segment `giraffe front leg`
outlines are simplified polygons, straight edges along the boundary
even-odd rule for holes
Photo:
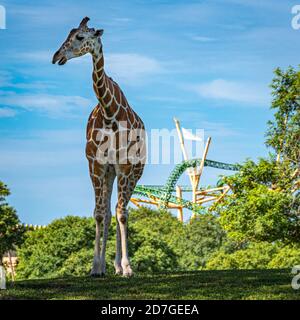
[[[117,210],[117,217],[120,229],[121,246],[122,256],[121,261],[121,265],[123,272],[123,276],[126,277],[130,277],[134,274],[131,268],[129,259],[128,254],[128,243],[127,228],[128,212],[126,208],[118,207]]]
[[[116,254],[114,263],[115,269],[115,273],[118,275],[122,275],[123,273],[123,271],[121,263],[122,254],[121,249],[121,242],[120,229],[119,222],[117,216],[116,217],[117,222],[116,229]]]
[[[103,223],[103,214],[100,213],[96,211],[94,214],[95,219],[96,223],[96,231],[95,244],[94,253],[93,264],[92,269],[90,275],[93,277],[99,277],[103,275],[102,273],[101,262],[100,251],[101,231],[101,227]]]
[[[134,182],[125,175],[119,175],[118,178],[118,202],[116,210],[116,214],[118,223],[120,230],[121,253],[122,251],[121,265],[123,272],[123,277],[129,277],[133,275],[128,255],[128,232],[127,228],[128,220],[128,215],[127,206],[134,188]]]

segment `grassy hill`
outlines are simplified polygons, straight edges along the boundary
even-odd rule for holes
[[[89,277],[75,277],[18,281],[14,284],[8,284],[8,290],[0,290],[0,299],[300,299],[300,290],[296,291],[291,288],[291,284],[292,276],[289,270],[230,270],[226,271],[199,271],[195,272],[161,273],[148,275],[142,274],[136,275],[130,279],[126,279],[114,276],[110,276],[103,278],[92,279]]]

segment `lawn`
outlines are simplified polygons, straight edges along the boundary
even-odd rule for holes
[[[151,274],[147,275],[143,274],[137,275],[130,279],[113,276],[109,276],[105,278],[75,277],[18,281],[13,284],[8,284],[7,290],[0,291],[0,299],[238,299],[300,299],[300,290],[296,291],[291,288],[291,282],[292,276],[289,270],[229,270],[227,271],[205,271]]]

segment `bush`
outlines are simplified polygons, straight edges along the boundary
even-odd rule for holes
[[[57,271],[57,275],[60,276],[81,276],[88,275],[90,272],[92,265],[94,251],[92,247],[91,249],[85,248],[83,248],[77,252],[73,252],[64,262],[61,268]]]
[[[219,270],[226,269],[264,269],[287,268],[291,268],[296,265],[300,265],[300,249],[299,245],[283,245],[280,243],[274,243],[260,242],[258,243],[250,243],[244,248],[229,253],[223,248],[212,256],[208,262],[206,268],[209,269]]]
[[[63,269],[65,263],[70,262],[71,256],[84,248],[88,249],[93,248],[94,236],[95,229],[93,218],[82,218],[74,216],[65,217],[67,218],[55,220],[50,224],[46,228],[27,232],[24,243],[18,251],[19,261],[20,261],[17,270],[17,274],[19,278],[29,278],[54,277],[61,273],[60,269]]]
[[[179,257],[179,264],[181,269],[186,270],[196,270],[204,268],[209,257],[220,248],[226,237],[224,232],[219,223],[217,218],[210,214],[205,214],[197,217],[184,227],[184,234],[178,239],[177,250]]]
[[[278,245],[264,242],[259,243],[253,243],[249,244],[246,248],[238,250],[232,253],[228,253],[223,249],[218,252],[211,257],[207,264],[206,268],[209,269],[219,270],[228,269],[265,269],[268,265],[272,258],[278,251]]]
[[[269,263],[268,266],[270,268],[291,268],[296,265],[300,265],[300,246],[298,245],[295,245],[291,246],[285,246],[278,251],[278,252]]]
[[[138,271],[145,272],[172,271],[178,269],[178,264],[177,257],[174,251],[166,242],[162,241],[158,241],[151,239],[152,240],[147,240],[138,248],[133,257],[132,262],[133,268]]]

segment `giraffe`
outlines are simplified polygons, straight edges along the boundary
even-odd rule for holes
[[[128,235],[128,212],[127,207],[134,189],[143,172],[146,154],[144,123],[129,105],[125,96],[117,83],[104,72],[104,59],[101,39],[104,29],[96,30],[87,26],[89,18],[85,17],[77,28],[71,30],[67,38],[58,51],[54,54],[52,64],[64,65],[68,60],[90,53],[93,61],[93,71],[92,75],[94,91],[99,102],[89,116],[86,133],[86,155],[89,166],[89,171],[95,195],[95,203],[94,216],[96,228],[94,255],[91,276],[104,276],[106,272],[105,254],[109,227],[111,222],[111,197],[114,181],[117,177],[117,191],[116,220],[117,224],[116,233],[116,254],[114,264],[116,274],[130,277],[133,273],[129,262],[127,241]],[[105,132],[112,133],[114,143],[107,143],[110,137]],[[114,151],[114,157],[110,157],[112,151]]]

